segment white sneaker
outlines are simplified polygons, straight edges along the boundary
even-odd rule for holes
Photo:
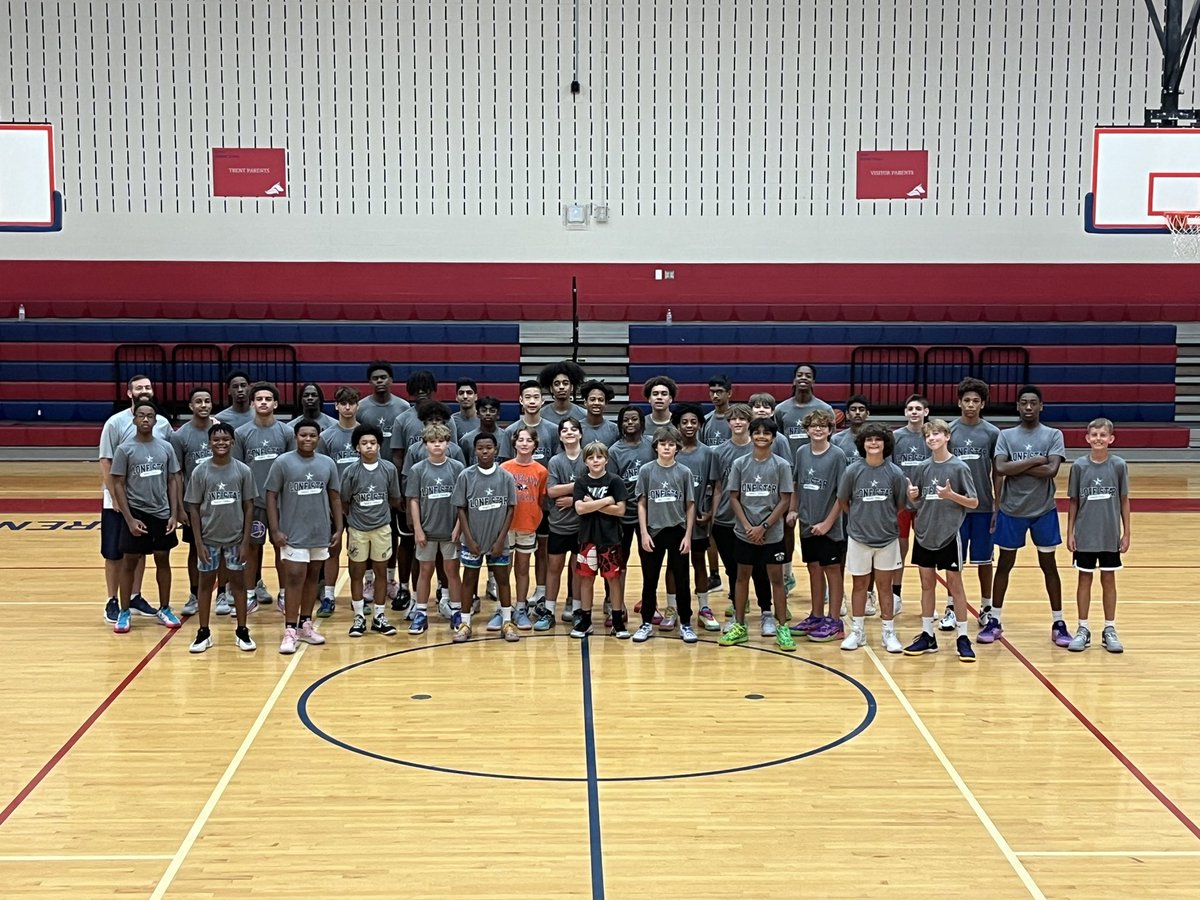
[[[326,641],[325,637],[317,630],[314,621],[310,619],[302,624],[299,634],[299,639],[309,644],[316,645],[323,645]]]
[[[841,649],[850,651],[859,649],[866,646],[865,630],[859,630],[852,627],[841,644]]]
[[[840,609],[840,615],[843,619],[849,614],[847,600],[843,598]]]
[[[284,634],[279,649],[280,654],[286,655],[290,655],[295,653],[297,649],[297,634],[296,629],[289,627],[285,627]]]
[[[231,615],[234,610],[233,598],[226,592],[221,592],[217,598],[214,613],[219,616],[224,616]],[[257,596],[251,594],[255,601],[257,604]]]
[[[903,608],[903,601],[899,596],[893,595],[893,617],[900,615]]]
[[[652,637],[654,633],[654,627],[652,623],[643,623],[632,636],[633,642],[644,642]]]
[[[286,590],[281,588],[278,593],[276,600],[276,607],[281,615],[285,615],[286,605]],[[268,598],[265,602],[269,604],[271,602],[269,593]],[[256,592],[256,599],[259,599]]]
[[[728,633],[736,623],[736,619],[730,618],[723,623],[721,630],[722,634]]]
[[[683,642],[691,644],[697,642],[698,638],[692,626],[685,624],[680,626],[680,637]]]
[[[981,627],[987,624],[988,620],[991,619],[992,607],[990,604],[985,606],[981,606],[978,617],[978,623]]]
[[[865,615],[869,617],[874,616],[878,614],[878,606],[875,591],[868,591],[865,611]]]
[[[894,630],[883,631],[882,640],[882,647],[889,653],[902,653],[903,647]]]
[[[439,596],[438,605],[439,614],[448,621],[452,618],[454,610],[451,607],[448,591],[446,594]]]
[[[952,606],[948,606],[944,615],[939,622],[938,627],[940,631],[947,632],[954,631],[957,626],[957,620],[956,615]]]
[[[189,597],[182,609],[182,615],[189,616],[197,615],[198,609],[198,601],[195,594],[189,594]]]
[[[497,587],[495,577],[489,572],[486,592],[488,597],[495,599],[497,598]]]
[[[776,636],[777,630],[777,625],[776,620],[773,614],[769,612],[764,612],[762,616],[761,633],[762,637],[772,637]]]
[[[208,633],[204,637],[200,637],[198,632],[197,636],[189,647],[189,652],[195,654],[202,653],[213,646],[213,640]]]

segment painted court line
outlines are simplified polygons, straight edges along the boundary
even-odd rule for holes
[[[900,688],[878,658],[873,649],[868,646],[864,650],[951,779],[1022,882],[1032,897],[1045,900],[1044,895],[960,775]]]
[[[151,900],[157,900],[165,894],[249,750],[268,719],[284,689],[295,671],[308,645],[304,643],[292,657],[262,709],[196,818],[175,854],[167,858],[171,860],[151,896]]]
[[[1200,851],[1127,850],[1129,851],[1017,851],[1016,856],[1023,858],[1200,858]]]
[[[1115,758],[1194,836],[1200,839],[1200,827],[1185,813],[1144,773],[1081,711],[1063,694],[1051,680],[1005,637],[1001,634],[999,641]],[[978,617],[978,610],[968,602],[967,607],[973,617]],[[949,587],[939,573],[937,579],[944,589]]]
[[[8,804],[0,813],[0,827],[4,824],[24,801],[87,732],[100,717],[146,667],[166,644],[183,629],[170,629],[154,646],[67,740],[51,757],[25,786]]]
[[[592,900],[601,900],[605,897],[598,787],[598,771],[596,755],[589,640],[586,636],[581,642],[581,663],[588,801],[591,875]]]
[[[262,709],[196,818],[151,895],[151,900],[162,898],[172,883],[183,863],[248,752],[260,732],[297,667],[308,645],[304,643],[292,657]],[[341,594],[349,580],[348,570],[344,570],[335,587],[335,594]]]
[[[33,855],[0,855],[0,862],[96,862],[119,861],[158,861],[171,859],[171,855],[159,854],[81,854],[77,855],[63,854]]]

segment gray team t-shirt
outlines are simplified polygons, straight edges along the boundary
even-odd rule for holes
[[[985,420],[973,425],[966,425],[959,418],[950,423],[951,437],[949,448],[951,453],[966,463],[971,472],[980,504],[974,512],[992,512],[994,501],[992,482],[995,450],[1000,436],[1000,428]]]
[[[893,437],[895,442],[892,460],[903,471],[911,474],[926,460],[930,458],[931,452],[925,442],[925,438],[922,432],[913,432],[906,425],[893,430]]]
[[[261,508],[265,507],[266,479],[274,462],[285,453],[296,447],[294,431],[284,423],[277,420],[269,426],[259,426],[255,420],[235,430],[233,456],[249,465],[254,476],[256,486],[255,505]]]
[[[932,457],[907,476],[920,492],[915,504],[917,511],[913,527],[916,541],[924,548],[931,551],[939,550],[955,540],[968,510],[953,500],[938,498],[936,487],[948,483],[953,491],[968,497],[977,497],[977,490],[969,465],[954,455],[947,460],[937,463]]]
[[[379,459],[372,469],[360,460],[349,463],[342,472],[340,494],[344,506],[349,503],[348,527],[364,532],[376,530],[391,523],[391,501],[402,499],[398,473],[394,465],[390,461]]]
[[[574,485],[576,479],[587,472],[585,457],[581,450],[577,458],[572,461],[564,452],[560,452],[551,459],[548,468],[547,489],[564,485]],[[555,534],[576,534],[579,529],[580,521],[573,504],[567,509],[558,508],[556,501],[550,501],[548,517],[548,526]],[[568,499],[573,498],[573,492],[566,495]]]
[[[799,446],[808,443],[809,438],[803,424],[803,420],[808,413],[820,409],[833,414],[832,407],[826,402],[814,396],[808,402],[798,403],[792,398],[785,399],[776,406],[775,416],[780,428],[780,432],[788,441],[791,448],[791,459]]]
[[[1036,518],[1055,508],[1055,480],[1026,474],[1005,477],[999,507],[1001,512],[1013,517]],[[1062,431],[1039,423],[1035,428],[1018,426],[1003,430],[997,443],[995,453],[996,458],[1003,456],[1012,461],[1020,461],[1035,456],[1067,458]]]
[[[792,493],[794,481],[791,464],[774,453],[765,460],[758,460],[751,454],[740,457],[733,463],[728,481],[728,489],[738,491],[738,498],[746,518],[753,525],[763,525],[782,497]],[[782,541],[784,536],[783,515],[767,529],[764,536],[764,544],[773,544]],[[735,534],[744,540],[748,538],[741,522],[737,520],[734,526]]]
[[[340,491],[340,476],[336,465],[331,458],[316,453],[307,458],[292,450],[281,455],[272,463],[266,479],[264,494],[268,491],[278,493],[280,531],[287,535],[288,545],[297,549],[314,549],[328,546],[332,533],[331,501],[328,490]]]
[[[582,435],[581,446],[586,447],[588,443],[599,442],[608,447],[620,439],[619,427],[615,423],[606,419],[599,425],[592,425],[585,418],[581,423],[581,429]]]
[[[546,466],[551,458],[559,452],[560,446],[558,440],[558,426],[542,416],[535,429],[538,435],[538,444],[533,453],[532,459]],[[519,429],[531,427],[519,419],[506,428],[511,446]]]
[[[729,440],[731,432],[728,420],[723,416],[719,416],[714,409],[706,415],[699,436],[700,440],[709,447],[715,448]]]
[[[226,465],[217,465],[210,458],[199,463],[188,480],[184,498],[186,504],[199,507],[202,542],[209,546],[226,547],[240,544],[244,531],[244,502],[254,498],[254,482],[252,473],[245,463],[231,458]]]
[[[838,498],[851,504],[846,519],[846,536],[860,543],[875,548],[885,547],[899,537],[897,514],[907,503],[907,487],[904,473],[889,460],[878,466],[872,466],[864,462],[848,467],[842,477],[838,490]]]
[[[227,424],[236,429],[250,422],[254,421],[255,415],[253,406],[248,406],[246,410],[240,412],[231,406],[213,414],[213,419],[222,423]]]
[[[119,445],[136,437],[136,428],[131,409],[125,409],[109,417],[102,428],[97,458],[112,460]],[[157,415],[153,434],[169,442],[172,433],[171,425],[165,417]],[[115,509],[114,501],[106,486],[102,488],[102,504],[104,509]]]
[[[113,476],[124,476],[127,502],[130,509],[141,511],[151,516],[163,519],[169,518],[171,511],[168,487],[169,475],[180,472],[179,460],[172,446],[157,435],[153,435],[150,441],[129,440],[117,447],[113,458],[111,472]]]
[[[426,424],[419,419],[415,408],[410,408],[398,416],[393,424],[393,437],[391,443],[393,449],[406,448],[406,452],[411,452],[414,447],[423,443],[423,434]],[[452,417],[449,422],[445,423],[451,432],[450,443],[456,444],[460,435]]]
[[[516,483],[511,474],[496,464],[490,472],[484,472],[474,465],[468,467],[461,472],[452,491],[452,502],[456,510],[466,508],[468,525],[482,553],[487,553],[500,536],[510,509],[515,508],[517,501]]]
[[[170,435],[170,442],[178,457],[186,484],[199,463],[212,457],[212,452],[209,447],[207,429],[197,428],[188,420]]]
[[[717,476],[716,480],[722,483],[723,489],[714,513],[713,523],[732,528],[736,523],[729,497],[731,488],[730,475],[735,461],[753,452],[753,445],[750,441],[740,446],[730,440],[717,446],[714,450],[716,460],[715,465]]]
[[[639,444],[631,445],[624,440],[617,441],[609,447],[610,456],[607,470],[621,478],[625,485],[628,500],[622,520],[623,524],[634,524],[638,522],[636,500],[636,491],[638,475],[642,466],[655,459],[656,455],[648,436],[643,435]]]
[[[794,468],[795,488],[798,493],[797,504],[802,537],[812,537],[812,526],[824,521],[836,503],[838,487],[842,476],[848,465],[845,455],[838,447],[830,446],[821,454],[814,453],[810,442],[798,449]],[[844,536],[842,519],[839,515],[825,536],[834,541],[841,541]]]
[[[554,424],[556,428],[564,418],[573,417],[582,424],[588,412],[577,404],[571,404],[566,412],[561,414],[555,410],[553,403],[548,403],[541,408],[540,415],[541,418]]]
[[[356,415],[357,421],[361,424],[372,424],[380,429],[383,439],[380,449],[380,458],[389,459],[392,447],[393,425],[397,417],[406,410],[410,408],[410,404],[402,398],[389,394],[388,402],[382,404],[375,401],[374,392],[360,401]]]
[[[1118,552],[1120,548],[1121,528],[1121,499],[1129,495],[1127,464],[1121,457],[1111,455],[1103,462],[1093,462],[1089,456],[1079,457],[1072,463],[1068,481],[1068,497],[1079,499],[1075,522],[1075,539],[1077,551],[1088,553]]]
[[[315,418],[308,420],[315,422],[320,432],[322,432],[338,424],[338,420],[322,411]],[[296,423],[307,418],[302,414],[294,417],[287,422],[288,426],[294,429]]]
[[[696,507],[696,518],[710,510],[714,483],[717,479],[717,464],[714,450],[705,444],[699,442],[696,446],[686,450],[681,448],[676,458],[678,463],[687,467],[692,475],[693,490]],[[711,518],[709,523],[694,525],[692,537],[696,539],[708,538],[711,528]]]
[[[421,525],[429,541],[449,541],[457,519],[457,508],[453,502],[453,492],[459,476],[466,467],[461,461],[450,458],[445,459],[441,464],[435,464],[427,458],[419,461],[410,469],[405,486],[405,497],[418,499]]]
[[[511,442],[506,431],[498,428],[494,433],[497,448],[496,459],[498,463],[514,458]],[[474,439],[480,429],[476,429],[467,433],[457,442],[463,456],[464,461],[469,465],[475,465]]]
[[[852,430],[846,429],[833,435],[830,440],[831,444],[841,450],[845,456],[848,465],[853,465],[862,459],[855,443],[856,436]]]
[[[358,452],[350,443],[355,428],[347,429],[336,423],[321,433],[318,441],[317,452],[332,458],[343,472],[347,466],[360,459]]]
[[[685,525],[686,521],[687,503],[695,501],[692,474],[688,468],[677,463],[671,466],[663,466],[656,460],[645,464],[640,468],[635,488],[635,495],[640,503],[643,497],[646,501],[646,524],[652,537],[666,528]]]

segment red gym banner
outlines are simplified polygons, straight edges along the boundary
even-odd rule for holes
[[[861,150],[857,152],[857,189],[856,196],[858,200],[903,199],[925,199],[929,192],[928,171],[928,150]]]
[[[286,150],[282,148],[212,148],[213,197],[286,197]]]

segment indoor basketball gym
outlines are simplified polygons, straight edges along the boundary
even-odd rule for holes
[[[948,893],[1002,897],[1195,897],[1200,877],[1200,797],[1190,621],[1200,509],[1200,309],[1194,277],[1200,237],[1200,137],[1190,0],[877,6],[788,0],[489,4],[148,2],[9,4],[0,65],[0,604],[4,610],[0,870],[4,897],[854,897]],[[389,613],[400,634],[349,637],[350,591],[343,559],[323,645],[277,653],[283,616],[266,604],[247,619],[258,649],[239,651],[231,618],[213,616],[211,650],[188,653],[197,626],[135,617],[126,635],[105,621],[98,444],[105,420],[130,407],[127,380],[145,374],[172,426],[187,422],[189,391],[206,386],[221,409],[231,370],[278,384],[282,419],[296,415],[305,383],[322,386],[329,415],[338,385],[369,392],[367,363],[390,360],[399,397],[410,371],[431,370],[448,405],[462,377],[500,400],[503,423],[518,418],[519,383],[564,358],[615,390],[610,416],[658,374],[678,384],[677,401],[710,405],[709,378],[727,375],[737,402],[763,391],[788,399],[798,363],[816,369],[812,391],[842,415],[852,394],[871,398],[871,420],[900,427],[907,395],[924,394],[936,418],[957,417],[955,385],[969,375],[991,385],[985,417],[1003,429],[1017,424],[1019,388],[1033,382],[1046,394],[1042,421],[1062,430],[1067,457],[1057,477],[1057,514],[1066,527],[1067,473],[1096,417],[1115,422],[1113,451],[1130,463],[1131,543],[1116,578],[1122,654],[1053,644],[1046,590],[1032,547],[1018,552],[1000,637],[965,666],[949,647],[917,658],[884,651],[878,615],[866,618],[867,646],[852,652],[797,636],[793,653],[764,636],[752,601],[747,644],[725,648],[709,630],[693,645],[664,628],[639,645],[596,632],[578,641],[564,622],[509,643],[480,626],[461,644],[432,604],[428,632],[409,636],[403,610]],[[896,632],[905,644],[922,630],[917,572],[907,566]],[[1065,542],[1055,550],[1067,627],[1076,628],[1076,574]],[[791,620],[809,613],[808,582],[797,550]],[[172,553],[174,609],[188,598],[185,548]],[[975,641],[981,586],[970,568],[963,572]],[[625,593],[632,606],[643,583],[635,555]],[[730,584],[709,598],[722,622]],[[268,550],[263,580],[279,588]]]

